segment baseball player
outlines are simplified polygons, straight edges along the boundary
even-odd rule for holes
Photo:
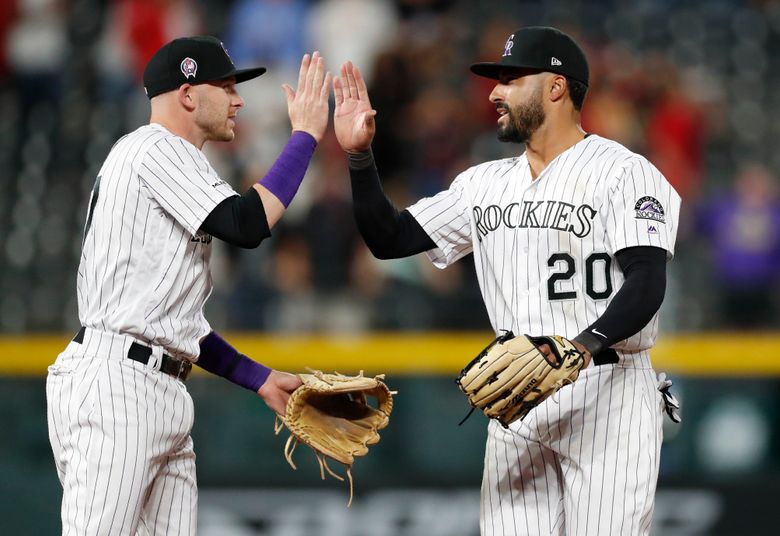
[[[212,287],[209,265],[213,237],[244,248],[257,247],[282,215],[298,189],[315,148],[327,127],[330,78],[318,53],[302,57],[297,91],[284,85],[293,134],[268,174],[241,196],[219,177],[200,150],[207,141],[232,141],[236,115],[244,104],[235,85],[264,74],[264,67],[237,70],[221,42],[212,36],[175,39],[161,48],[145,66],[144,87],[151,102],[151,122],[122,137],[111,149],[96,179],[89,204],[77,281],[80,330],[49,369],[47,388],[49,437],[63,490],[62,513],[63,535],[195,534],[197,502],[195,459],[192,440],[193,404],[184,383],[194,363],[258,394],[272,410],[282,414],[291,392],[301,384],[297,376],[269,369],[238,352],[209,327],[202,310]]]
[[[333,120],[339,144],[348,154],[355,215],[360,232],[376,258],[397,258],[424,252],[441,269],[472,252],[483,297],[495,334],[505,331],[534,335],[559,335],[573,340],[587,362],[578,379],[505,428],[492,419],[488,428],[481,499],[481,533],[487,535],[630,535],[649,534],[660,452],[666,382],[657,378],[648,356],[658,332],[658,311],[665,293],[665,264],[673,255],[681,199],[652,163],[613,141],[582,131],[579,115],[589,82],[588,62],[582,50],[568,35],[548,27],[527,27],[509,35],[498,62],[471,65],[474,74],[497,80],[489,98],[497,110],[498,139],[526,146],[524,152],[515,157],[480,164],[459,174],[448,189],[398,212],[383,193],[370,148],[375,129],[374,115],[360,71],[348,61],[334,81],[336,107]]]

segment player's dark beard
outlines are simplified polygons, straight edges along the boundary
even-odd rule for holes
[[[534,94],[529,102],[519,105],[514,108],[510,108],[504,103],[498,103],[497,108],[503,108],[508,110],[508,120],[506,125],[499,127],[497,135],[499,140],[505,142],[511,142],[523,144],[527,143],[530,138],[533,134],[544,122],[546,118],[541,99],[542,92],[540,87]]]

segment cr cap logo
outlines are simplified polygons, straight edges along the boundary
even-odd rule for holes
[[[504,51],[502,55],[502,57],[509,56],[511,56],[511,49],[513,48],[514,44],[513,39],[515,34],[511,34],[513,35],[510,35],[505,44]]]
[[[634,208],[637,219],[644,219],[653,220],[661,223],[665,223],[665,215],[663,207],[659,201],[653,197],[649,196],[644,196],[637,201]]]
[[[198,66],[196,62],[191,57],[187,57],[182,60],[180,67],[181,71],[188,80],[191,77],[195,78],[197,72]]]

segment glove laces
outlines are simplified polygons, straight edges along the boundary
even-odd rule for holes
[[[330,468],[324,455],[312,449],[319,465],[321,479],[325,481],[325,473],[338,480],[343,482],[344,478],[336,473]],[[297,437],[291,434],[286,441],[284,449],[284,457],[293,470],[298,470],[292,458],[299,441]],[[351,466],[346,465],[346,473],[349,483],[350,493],[347,505],[350,508],[353,498],[353,479],[351,471]],[[275,418],[274,429],[275,434],[278,435],[284,427],[284,421],[282,417],[277,414]]]

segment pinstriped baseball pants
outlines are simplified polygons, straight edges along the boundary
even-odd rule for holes
[[[577,381],[562,389],[535,409],[522,421],[516,421],[507,430],[495,421],[489,423],[482,488],[480,529],[483,536],[536,535],[576,536],[647,535],[650,531],[662,439],[663,399],[657,388],[656,374],[645,358],[612,365],[592,366],[582,371]]]
[[[60,481],[63,488],[62,517],[63,535],[117,535],[196,534],[197,491],[193,445],[190,434],[194,416],[192,400],[183,383],[148,366],[126,358],[126,343],[115,335],[91,345],[87,339],[83,346],[71,343],[50,368],[47,380],[47,404],[49,436]]]

